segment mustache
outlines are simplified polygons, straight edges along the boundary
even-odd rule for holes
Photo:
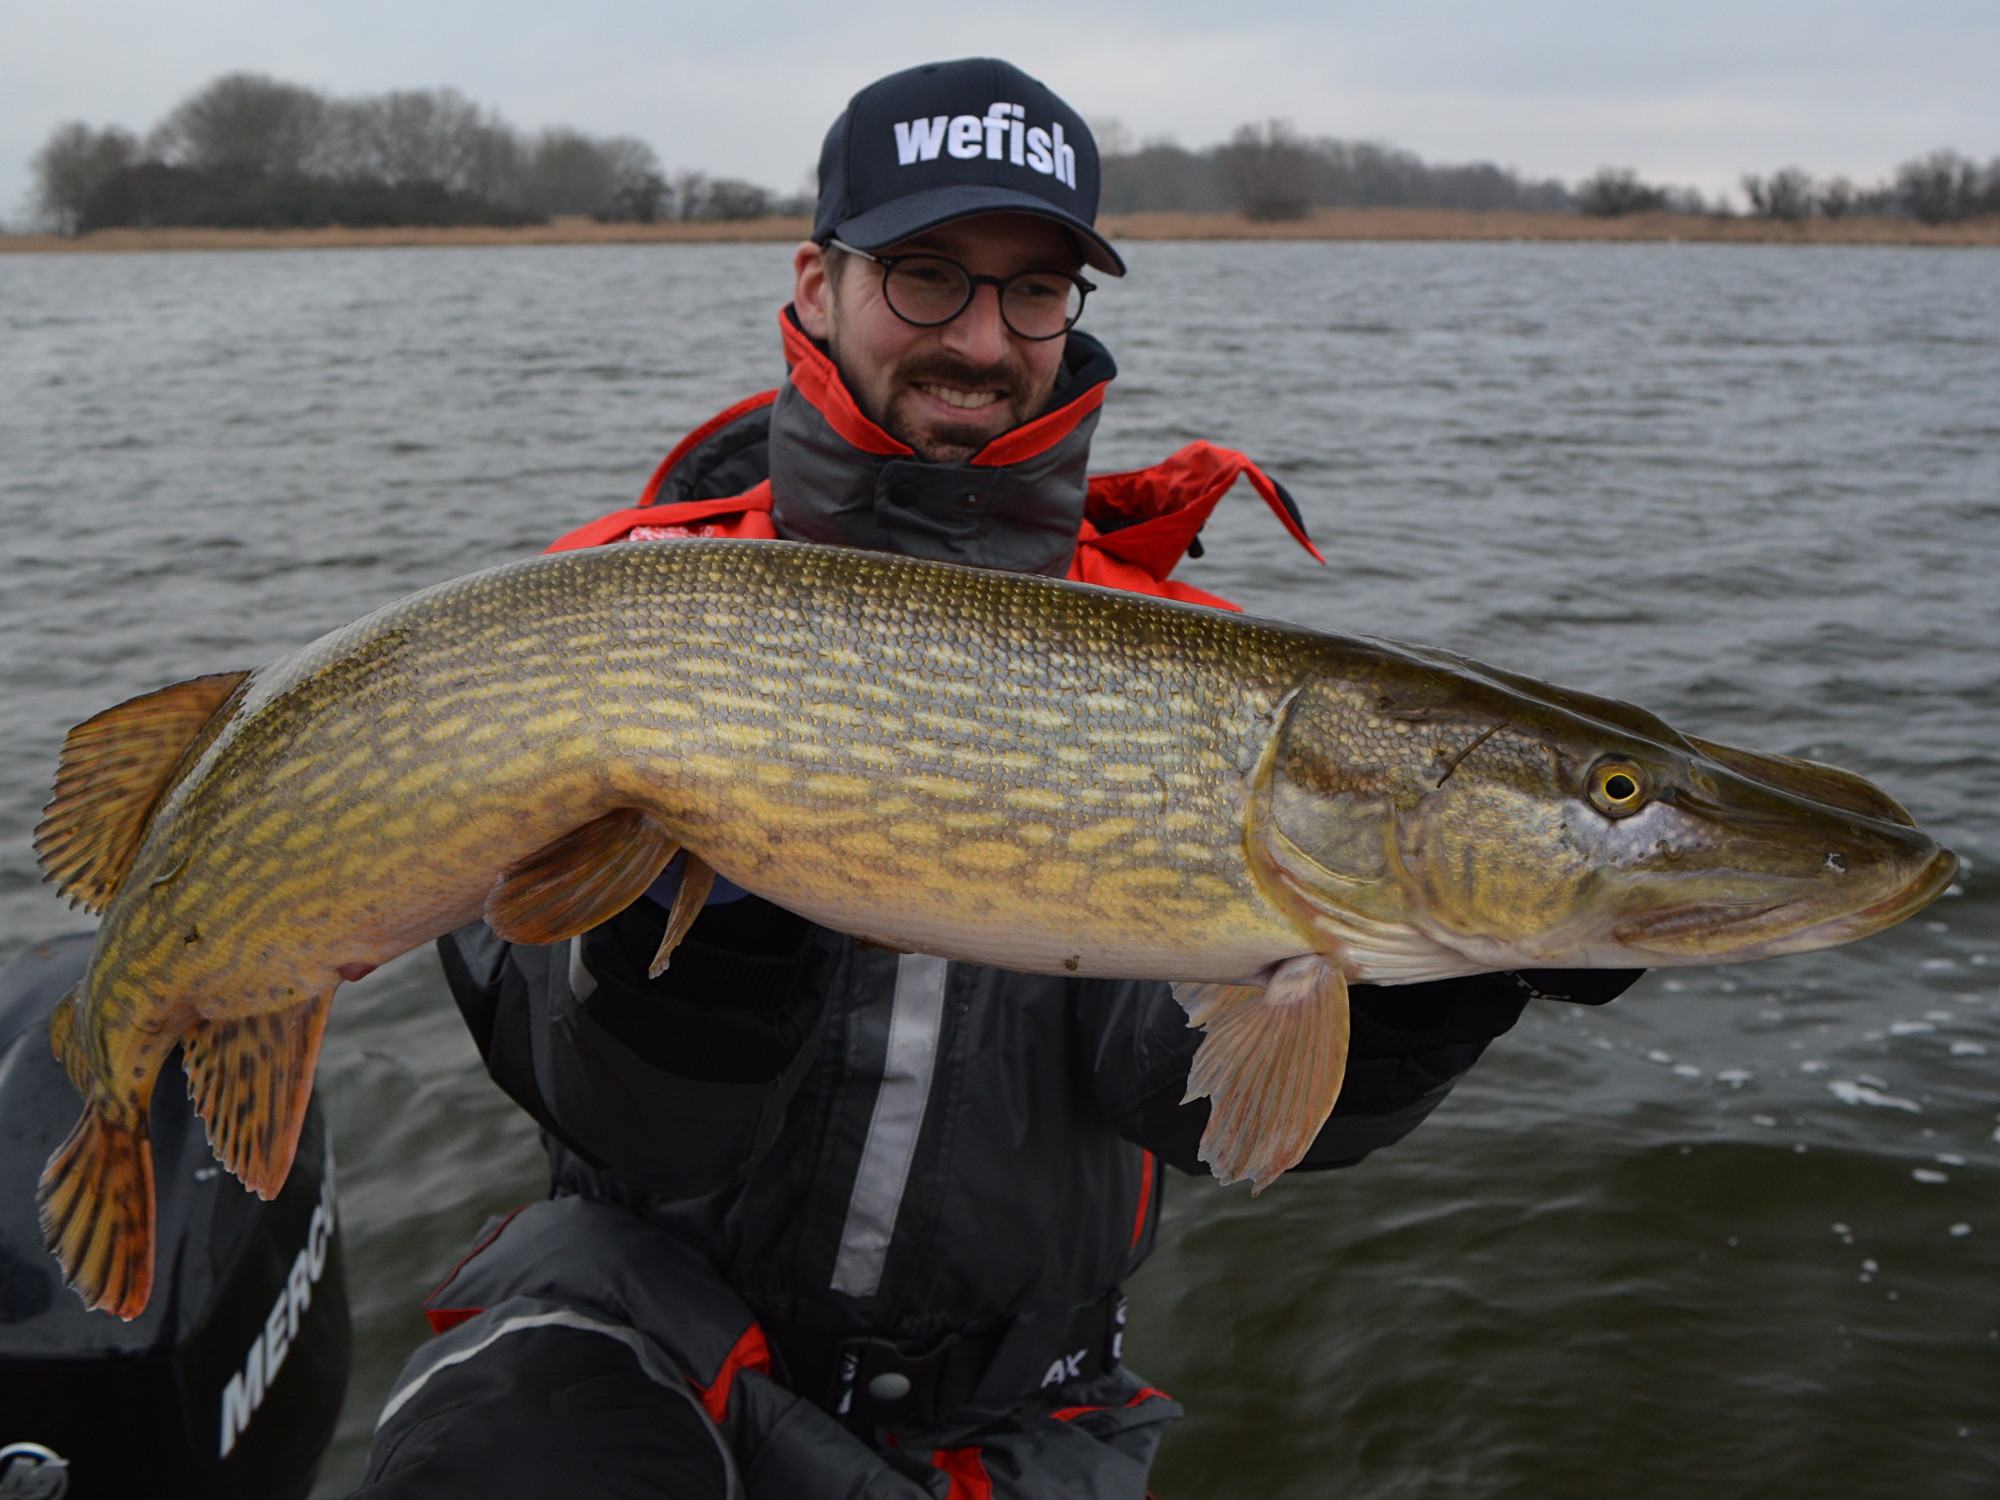
[[[1026,370],[1014,362],[1004,361],[981,367],[941,351],[913,358],[897,372],[904,384],[938,383],[978,389],[997,390],[1007,397],[1017,401],[1027,394],[1029,383]]]

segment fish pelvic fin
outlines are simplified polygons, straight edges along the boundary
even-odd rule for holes
[[[69,731],[61,751],[53,795],[34,834],[34,847],[45,875],[73,904],[99,914],[124,883],[158,805],[228,720],[231,702],[251,672],[241,671],[194,678],[130,700],[97,714]]]
[[[154,1182],[145,1108],[136,1106],[114,1114],[93,1100],[65,1142],[49,1159],[38,1188],[39,1217],[45,1243],[61,1265],[66,1284],[80,1295],[87,1307],[131,1320],[143,1312],[151,1296],[154,1256]]]
[[[1206,1035],[1192,1063],[1186,1100],[1209,1097],[1212,1111],[1197,1153],[1222,1183],[1249,1179],[1257,1193],[1304,1157],[1333,1108],[1344,1078],[1349,1040],[1349,1007],[1346,978],[1316,954],[1280,962],[1263,985],[1179,984],[1175,996]]]
[[[316,1061],[333,993],[329,991],[288,1009],[225,1020],[198,1020],[183,1036],[183,1059],[190,1093],[217,1158],[248,1188],[266,1201],[277,1196],[289,1173],[312,1090]]]
[[[660,944],[649,968],[649,978],[656,978],[668,968],[671,956],[703,909],[716,879],[716,872],[692,852],[687,851],[681,884],[676,894]]]
[[[676,852],[677,845],[664,826],[643,809],[618,808],[553,840],[504,871],[487,898],[484,913],[488,925],[507,942],[548,945],[580,934],[608,920],[640,897]]]
[[[50,1018],[50,1041],[52,1054],[64,1067],[73,1085],[88,1100],[94,1091],[94,1078],[87,1051],[78,1032],[82,984],[71,988],[58,1003]]]

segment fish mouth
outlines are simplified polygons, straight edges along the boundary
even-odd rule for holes
[[[1948,888],[1959,871],[1959,858],[1949,849],[1938,848],[1924,866],[1900,888],[1872,904],[1798,926],[1795,914],[1811,897],[1763,902],[1694,902],[1628,918],[1611,929],[1614,940],[1628,949],[1653,952],[1677,962],[1730,962],[1817,950],[1847,942],[1896,925],[1926,907]]]
[[[1955,852],[1940,846],[1925,867],[1900,891],[1869,907],[1816,924],[1797,934],[1810,948],[1849,940],[1896,925],[1929,905],[1949,888],[1959,872],[1960,862]],[[1784,947],[1775,951],[1793,951]]]

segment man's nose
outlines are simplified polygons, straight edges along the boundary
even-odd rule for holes
[[[974,287],[974,294],[968,306],[944,328],[946,347],[970,363],[981,366],[996,364],[1008,356],[1010,333],[1000,313],[999,288],[988,284]]]

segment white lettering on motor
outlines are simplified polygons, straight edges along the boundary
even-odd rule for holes
[[[948,139],[948,150],[953,158],[970,159],[982,156],[985,122],[979,117],[961,114],[950,121]]]
[[[948,117],[939,116],[908,122],[897,122],[894,126],[899,164],[907,166],[920,160],[929,161],[937,158],[945,137]]]
[[[304,1245],[298,1251],[258,1337],[253,1340],[240,1371],[231,1376],[222,1394],[219,1457],[228,1457],[263,1402],[299,1332],[303,1315],[310,1305],[314,1287],[324,1272],[336,1221],[336,1194],[330,1146],[321,1197],[313,1212]]]
[[[227,1457],[264,1399],[267,1384],[264,1363],[264,1341],[260,1338],[252,1343],[244,1368],[231,1378],[224,1390],[222,1404],[220,1456]]]
[[[1038,127],[1026,130],[1026,164],[1033,170],[1046,176],[1054,171],[1054,159],[1051,153],[1051,138],[1048,132]]]

